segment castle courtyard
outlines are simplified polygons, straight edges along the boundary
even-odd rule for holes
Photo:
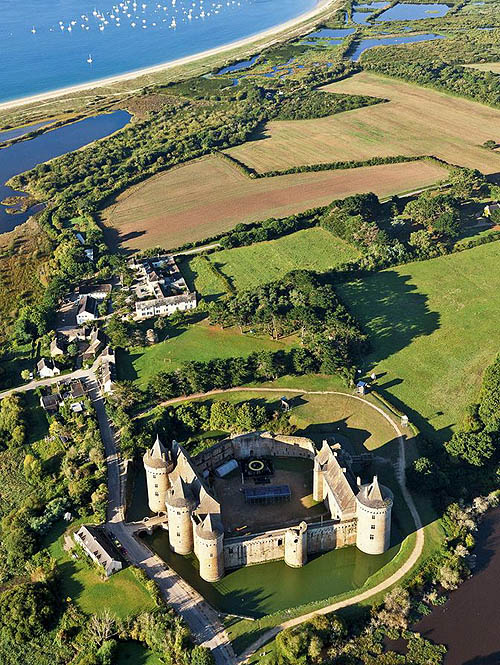
[[[222,506],[222,516],[225,532],[240,535],[270,528],[283,526],[289,522],[294,524],[303,519],[320,517],[329,513],[322,502],[315,502],[312,497],[313,485],[313,465],[311,460],[299,458],[273,458],[274,474],[271,478],[272,485],[288,485],[291,492],[291,501],[272,503],[264,505],[246,503],[242,490],[242,476],[239,470],[235,470],[228,476],[224,478],[216,478],[214,484],[215,493]],[[246,478],[244,487],[255,487],[254,481]]]

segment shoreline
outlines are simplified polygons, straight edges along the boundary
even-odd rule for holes
[[[314,8],[294,18],[250,36],[197,53],[170,61],[128,72],[65,87],[16,99],[0,102],[0,111],[60,97],[68,94],[75,93],[138,78],[138,77],[159,72],[207,58],[211,56],[218,55],[227,51],[249,45],[261,39],[273,36],[296,26],[305,21],[312,19],[333,4],[336,0],[319,0]]]

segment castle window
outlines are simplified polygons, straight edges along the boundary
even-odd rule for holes
[[[283,542],[284,541],[280,538],[279,540],[278,538],[277,544],[278,546],[282,546]]]
[[[374,524],[373,525],[372,523],[371,528],[373,531],[376,527],[376,525]]]
[[[370,534],[370,540],[374,540],[374,535],[372,534]]]
[[[375,520],[376,518],[375,514],[372,514],[372,520]]]
[[[157,496],[158,498],[159,494],[158,492],[157,492],[155,492],[155,496]]]

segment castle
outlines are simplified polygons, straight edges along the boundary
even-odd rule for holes
[[[310,555],[354,544],[364,553],[376,555],[385,552],[390,547],[392,492],[379,483],[376,475],[368,484],[362,484],[360,478],[354,479],[348,467],[342,464],[344,456],[339,443],[331,446],[325,440],[319,452],[311,440],[303,437],[282,436],[264,432],[254,432],[227,438],[192,458],[175,440],[168,448],[158,438],[143,457],[147,481],[149,507],[154,512],[165,516],[162,527],[168,530],[170,547],[177,554],[186,555],[193,552],[199,561],[199,576],[210,583],[223,578],[226,569],[281,559],[289,566],[298,567],[305,565]],[[245,460],[258,460],[257,469],[263,464],[259,458],[300,458],[313,460],[313,501],[322,502],[327,512],[326,519],[302,521],[298,525],[283,524],[281,528],[263,529],[241,535],[228,531],[224,525],[224,510],[230,507],[218,498],[209,484],[209,478],[220,477],[229,467],[236,471]],[[263,497],[278,497],[280,487],[264,487],[259,491]],[[251,511],[259,511],[259,506],[251,505]]]

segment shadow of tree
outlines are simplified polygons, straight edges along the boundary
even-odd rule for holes
[[[431,335],[440,325],[440,313],[430,311],[427,303],[428,297],[416,290],[416,286],[410,283],[411,275],[402,275],[393,270],[387,270],[370,276],[337,286],[344,302],[356,317],[368,335],[371,343],[371,351],[367,360],[374,365],[388,358],[407,346],[418,337]]]

